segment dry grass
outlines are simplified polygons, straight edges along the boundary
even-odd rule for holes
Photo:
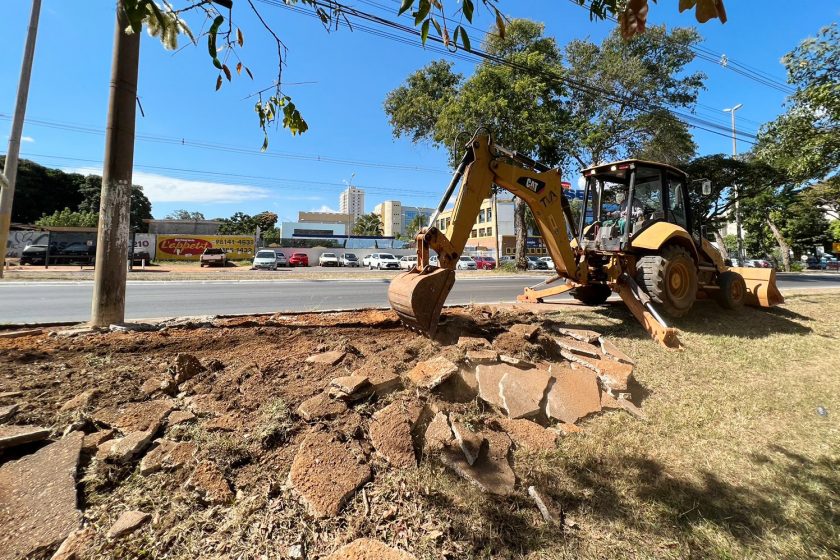
[[[840,413],[840,382],[836,357],[840,326],[840,300],[835,293],[793,296],[782,309],[723,313],[713,304],[700,304],[691,317],[675,324],[682,330],[683,351],[666,350],[653,344],[620,305],[591,309],[565,305],[546,319],[606,333],[637,360],[636,377],[648,423],[617,411],[583,422],[585,433],[566,437],[555,452],[539,454],[516,453],[514,460],[522,491],[507,500],[490,498],[429,460],[416,469],[390,470],[377,463],[375,481],[354,497],[340,517],[312,521],[285,486],[287,472],[263,473],[261,486],[237,497],[233,506],[205,506],[182,487],[186,475],[119,473],[121,484],[88,481],[86,514],[101,535],[125,508],[154,512],[155,522],[118,544],[97,542],[96,558],[284,558],[287,546],[300,544],[307,558],[318,558],[356,537],[371,536],[413,552],[419,558],[836,558],[840,553],[840,429],[835,417]],[[196,441],[224,467],[234,466],[240,453],[250,454],[257,467],[264,442],[282,446],[289,428],[288,409],[281,401],[265,403],[253,441],[231,441],[193,429],[179,435]],[[564,529],[546,525],[523,489],[533,484],[578,527]],[[482,412],[478,407],[468,419],[480,423]],[[828,416],[818,415],[817,406],[826,407]]]

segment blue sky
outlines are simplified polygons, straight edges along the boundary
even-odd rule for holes
[[[337,209],[339,194],[347,181],[366,190],[367,211],[382,200],[397,199],[408,205],[434,206],[449,180],[446,156],[441,150],[394,138],[381,105],[387,92],[400,85],[409,73],[442,56],[416,46],[344,29],[327,33],[317,20],[259,0],[255,3],[289,49],[283,79],[311,129],[298,138],[279,128],[271,134],[268,153],[259,153],[262,138],[249,95],[271,84],[276,70],[276,48],[243,0],[235,0],[234,18],[245,32],[245,47],[240,54],[256,78],[239,77],[214,92],[216,76],[202,41],[173,55],[144,33],[141,49],[139,95],[146,117],[138,116],[134,182],[144,186],[158,218],[177,208],[202,211],[208,218],[272,210],[283,220],[295,220],[298,210]],[[101,174],[114,18],[114,0],[84,0],[84,11],[78,2],[44,0],[21,156],[48,166]],[[778,59],[803,39],[838,18],[836,3],[816,1],[792,4],[784,0],[768,0],[762,3],[727,1],[729,21],[723,26],[716,19],[698,27],[708,50],[784,81],[785,75]],[[783,110],[784,94],[709,61],[696,59],[690,67],[708,74],[697,115],[727,126],[730,118],[720,109],[743,102],[738,114],[739,129],[752,132]],[[501,0],[500,7],[506,15],[541,20],[561,45],[579,37],[599,41],[611,30],[611,22],[590,22],[586,11],[570,2]],[[0,74],[0,137],[7,142],[31,2],[16,0],[5,5],[0,32],[5,39]],[[651,7],[650,23],[664,23],[670,27],[697,25],[691,13],[678,14],[675,0],[662,0]],[[731,151],[730,138],[694,129],[701,155]],[[397,0],[352,0],[348,5],[396,19]],[[456,60],[456,70],[469,75],[474,65]],[[476,26],[487,29],[490,19],[477,11]],[[193,18],[193,32],[200,31],[201,21]]]

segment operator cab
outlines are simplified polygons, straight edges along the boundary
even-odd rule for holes
[[[626,250],[631,246],[634,238],[654,224],[660,222],[673,223],[691,233],[691,218],[688,205],[687,174],[668,165],[637,160],[625,160],[618,162],[583,169],[583,175],[586,181],[582,211],[578,235],[579,246],[587,250],[610,252]]]

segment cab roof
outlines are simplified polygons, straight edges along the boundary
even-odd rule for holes
[[[626,180],[627,172],[635,168],[644,167],[657,169],[661,169],[672,172],[686,179],[688,175],[683,171],[677,168],[667,164],[636,159],[627,159],[588,167],[582,170],[582,174],[586,177],[594,175],[611,179],[617,182],[622,182]]]

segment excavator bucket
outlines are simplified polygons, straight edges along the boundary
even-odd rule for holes
[[[779,304],[784,303],[784,298],[779,291],[776,285],[775,269],[763,268],[731,267],[730,270],[739,274],[743,277],[746,287],[745,304],[757,307],[771,307]]]
[[[417,330],[430,337],[434,336],[443,305],[455,281],[455,271],[431,266],[427,266],[420,270],[416,267],[405,273],[398,275],[391,281],[388,291],[389,302],[400,318],[408,327]]]

